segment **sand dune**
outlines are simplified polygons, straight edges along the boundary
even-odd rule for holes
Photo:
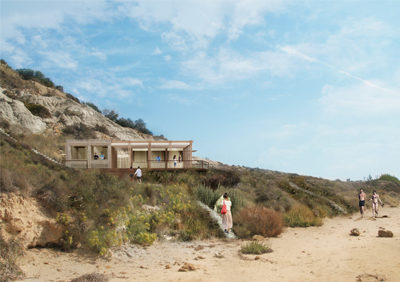
[[[388,215],[374,220],[368,217],[360,220],[359,215],[331,219],[327,219],[322,227],[300,228],[289,228],[278,238],[264,240],[274,251],[268,254],[261,255],[257,260],[255,255],[239,255],[239,248],[246,241],[236,240],[221,240],[199,241],[187,243],[175,242],[159,242],[146,249],[134,246],[125,246],[113,251],[112,258],[100,259],[81,255],[79,251],[66,253],[45,249],[32,249],[21,259],[20,264],[26,275],[25,281],[67,281],[87,273],[96,272],[106,274],[110,281],[270,281],[400,281],[400,208],[386,208],[381,210],[381,215]],[[377,238],[379,228],[390,230],[394,233],[394,238]],[[197,270],[185,272],[178,271],[185,262],[192,264]],[[351,228],[358,228],[362,234],[358,237],[348,236]]]

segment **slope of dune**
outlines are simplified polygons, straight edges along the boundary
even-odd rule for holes
[[[26,275],[25,281],[67,281],[85,274],[95,272],[104,274],[112,281],[400,281],[400,208],[386,208],[380,211],[383,216],[375,220],[369,217],[362,219],[356,214],[350,217],[338,217],[325,220],[323,227],[297,228],[289,228],[278,238],[266,239],[265,243],[273,249],[272,253],[257,256],[239,254],[240,246],[246,241],[236,240],[217,240],[190,242],[189,243],[164,241],[147,248],[128,245],[113,250],[109,258],[103,259],[83,255],[78,251],[66,253],[45,249],[30,249],[19,263]],[[382,228],[393,231],[394,238],[381,238],[377,236],[378,230]],[[193,265],[196,270],[184,272],[179,271],[185,262]],[[351,228],[358,228],[362,234],[358,237],[349,236]]]

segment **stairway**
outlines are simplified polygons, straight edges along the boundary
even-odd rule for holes
[[[222,224],[222,217],[216,212],[212,209],[210,208],[206,205],[199,201],[197,201],[197,202],[201,208],[202,208],[208,212],[211,218],[212,219],[217,223],[222,231],[224,231]],[[236,235],[234,234],[232,230],[228,233],[223,232],[226,238],[233,239],[237,239]]]
[[[42,153],[36,149],[29,146],[30,150],[37,155],[38,155],[46,159],[47,160],[52,162],[56,164],[61,166],[65,166],[65,165],[58,161]],[[21,144],[21,142],[16,139],[6,132],[5,132],[3,128],[0,128],[0,133],[17,143]]]

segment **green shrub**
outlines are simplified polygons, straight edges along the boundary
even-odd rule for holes
[[[69,126],[64,127],[63,132],[64,134],[72,136],[77,139],[91,139],[96,138],[96,135],[94,130],[83,123],[79,123],[81,124],[76,124]]]
[[[33,115],[38,116],[42,118],[47,118],[51,117],[51,115],[48,109],[45,107],[39,104],[27,103],[25,103],[26,108],[30,111]]]
[[[215,190],[213,190],[209,188],[202,185],[201,185],[196,188],[195,193],[195,197],[203,203],[210,207],[210,208],[214,208],[215,204],[220,197],[225,193],[228,193],[228,195],[232,203],[232,211],[237,210],[241,207],[243,206],[243,201],[242,192],[238,189],[227,189],[223,187],[221,187]]]
[[[69,93],[65,93],[67,98],[68,98],[80,104],[81,103],[79,99],[73,95]]]
[[[185,230],[181,230],[179,233],[179,238],[180,240],[185,242],[194,240],[195,237],[192,231]]]
[[[110,134],[108,128],[104,125],[95,124],[97,125],[94,128],[94,130],[105,134],[108,135]]]
[[[37,71],[29,69],[16,69],[16,71],[20,76],[22,78],[25,80],[33,80],[38,82],[48,87],[53,87],[55,86],[53,82],[47,77],[46,77],[39,71]]]
[[[199,185],[195,191],[197,193],[195,194],[196,198],[206,205],[210,207],[210,208],[214,208],[214,206],[216,202],[221,196],[221,195],[218,191],[214,190],[202,185]]]
[[[314,214],[307,206],[300,204],[295,204],[291,209],[291,210],[286,213],[285,213],[284,217],[286,225],[292,227],[302,227],[317,226],[321,226],[322,224],[322,219],[314,215]]]
[[[240,176],[238,171],[236,170],[231,169],[223,170],[211,169],[213,170],[209,170],[204,181],[205,186],[208,186],[215,190],[221,186],[228,187],[233,187],[237,185],[240,181]]]
[[[400,184],[400,180],[394,176],[387,174],[382,174],[379,178],[379,180],[390,181],[395,183]]]
[[[234,219],[234,229],[236,234],[241,238],[249,238],[255,235],[261,235],[267,237],[275,237],[279,235],[283,230],[283,219],[280,213],[262,206],[252,207],[242,208],[239,212]]]
[[[249,242],[241,246],[241,253],[246,254],[258,254],[271,253],[272,251],[273,250],[264,244],[259,242],[256,242],[252,241],[254,242]]]
[[[101,113],[101,111],[95,104],[90,102],[85,102],[87,103],[83,103],[85,104],[94,110],[99,113]]]

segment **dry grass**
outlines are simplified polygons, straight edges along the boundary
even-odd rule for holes
[[[259,255],[257,254],[271,253],[273,250],[264,244],[259,242],[256,242],[252,241],[254,242],[249,242],[243,245],[242,246],[240,251],[244,254],[254,254]]]
[[[291,209],[291,210],[284,215],[286,225],[290,226],[291,227],[302,227],[317,226],[321,226],[323,222],[322,223],[322,219],[314,215],[314,213],[307,206],[300,204],[295,204]]]
[[[249,238],[255,235],[261,235],[267,237],[275,237],[282,233],[284,224],[282,216],[279,212],[260,206],[253,207],[245,208],[241,209],[234,219],[235,223],[234,231],[237,235],[242,238]]]
[[[15,280],[23,276],[23,272],[16,263],[18,257],[23,254],[22,248],[19,243],[13,240],[6,242],[0,237],[0,281],[8,281]]]

